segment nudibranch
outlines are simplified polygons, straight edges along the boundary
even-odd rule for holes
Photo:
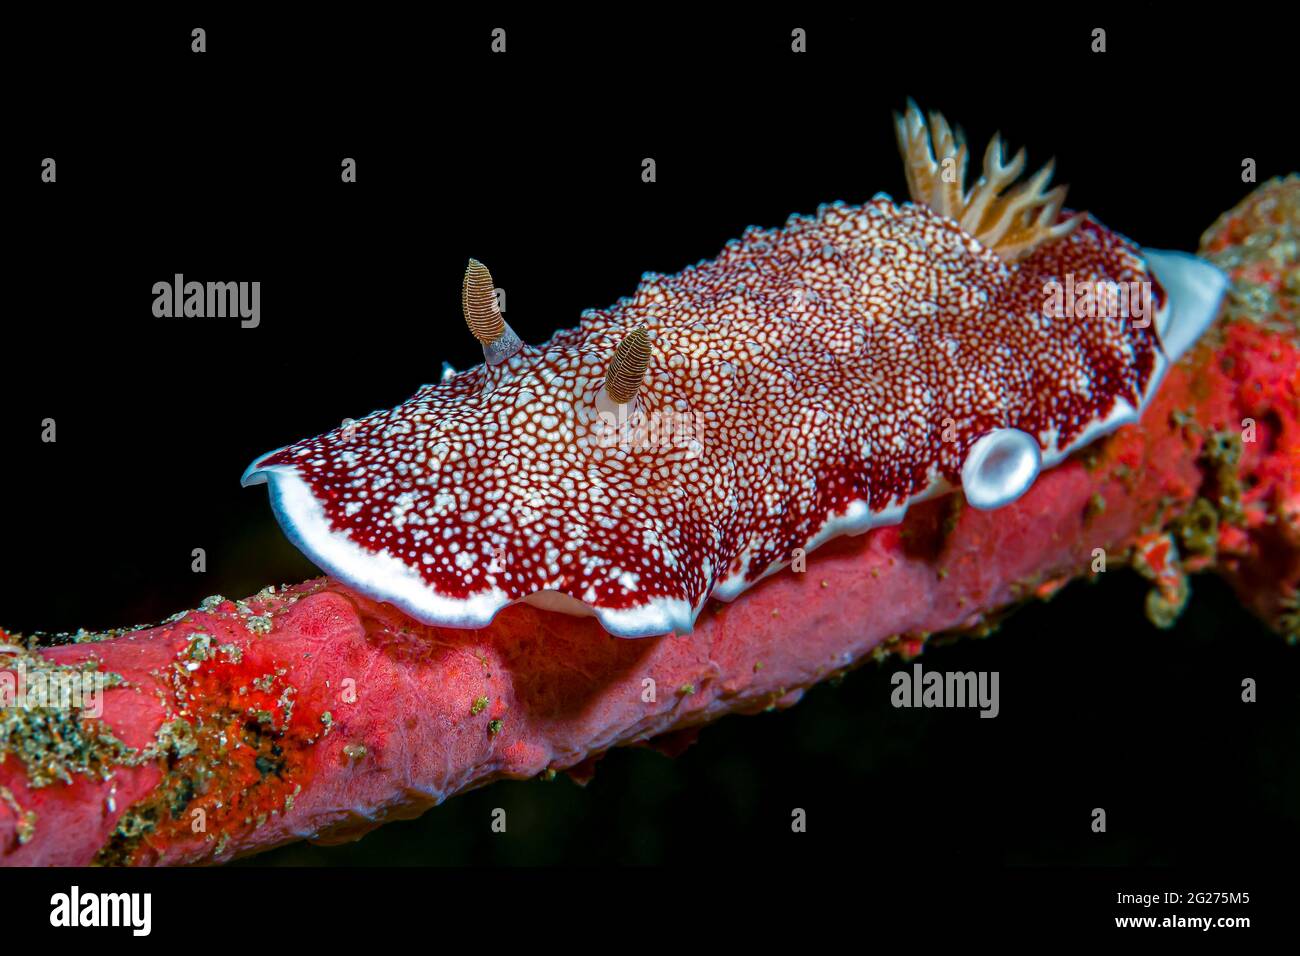
[[[613,635],[635,637],[689,631],[708,597],[729,600],[830,538],[900,522],[911,503],[959,489],[974,508],[998,508],[1023,495],[1038,474],[1099,437],[1140,417],[1168,368],[1212,322],[1227,283],[1220,270],[1188,254],[1144,250],[1086,214],[1064,211],[1065,187],[1047,188],[1052,164],[1020,183],[1025,151],[1008,161],[997,135],[984,153],[982,175],[967,189],[967,144],[938,113],[925,118],[912,103],[895,121],[911,202],[896,203],[882,193],[860,207],[837,202],[776,229],[749,228],[717,256],[670,276],[646,273],[634,294],[608,309],[584,311],[577,326],[536,347],[522,342],[504,320],[488,269],[471,259],[461,293],[465,320],[483,347],[485,363],[422,387],[405,403],[259,457],[244,474],[244,484],[268,482],[273,511],[289,538],[328,574],[429,624],[484,627],[503,606],[520,601],[595,618]]]

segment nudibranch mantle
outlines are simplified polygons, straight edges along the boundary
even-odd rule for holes
[[[882,193],[864,205],[829,204],[778,229],[750,228],[716,257],[670,276],[646,273],[633,296],[608,309],[583,312],[578,326],[537,347],[521,344],[493,309],[490,275],[476,262],[466,277],[466,314],[490,361],[423,387],[403,404],[260,457],[246,470],[244,484],[268,482],[274,512],[289,538],[327,573],[430,624],[481,628],[506,604],[524,601],[567,613],[595,616],[610,633],[627,638],[688,631],[709,596],[727,600],[834,536],[900,522],[910,504],[961,487],[975,507],[998,507],[1019,496],[1042,469],[1142,414],[1166,370],[1213,319],[1225,285],[1221,273],[1190,255],[1144,251],[1086,215],[1064,216],[1057,192],[1039,195],[1002,246],[986,227],[1006,195],[978,210],[980,185],[1006,171],[999,145],[975,189],[944,201],[895,203]],[[1044,289],[1087,282],[1147,283],[1154,316],[1051,315]],[[924,198],[928,161],[965,148],[932,113],[933,145],[910,157],[909,186]],[[905,157],[917,132],[899,125]]]

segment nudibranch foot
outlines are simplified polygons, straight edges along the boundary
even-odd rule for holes
[[[901,522],[911,504],[961,488],[974,508],[1001,508],[1023,495],[1043,469],[1143,414],[1168,368],[1212,323],[1227,283],[1221,272],[1190,255],[1143,250],[1085,213],[1064,210],[1064,187],[1048,187],[1051,165],[1017,185],[1026,157],[1005,160],[1000,136],[987,148],[981,178],[965,188],[966,145],[938,113],[926,123],[913,103],[897,124],[912,202],[896,203],[883,193],[862,205],[828,204],[777,229],[751,228],[712,259],[670,275],[646,272],[633,296],[581,315],[579,325],[538,346],[525,345],[508,329],[487,267],[471,259],[461,291],[465,321],[484,349],[485,365],[444,375],[400,405],[260,457],[244,475],[245,484],[268,482],[273,511],[289,538],[328,574],[429,624],[483,627],[504,605],[523,602],[563,613],[596,617],[611,634],[630,638],[690,630],[709,596],[729,601],[829,539]]]

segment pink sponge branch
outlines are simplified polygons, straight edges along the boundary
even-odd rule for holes
[[[96,674],[102,685],[102,714],[44,704],[0,708],[0,862],[19,865],[170,864],[222,861],[300,839],[328,842],[352,839],[389,819],[412,817],[460,791],[492,782],[575,768],[610,748],[700,726],[725,715],[789,706],[810,686],[875,656],[918,653],[932,633],[985,629],[996,613],[1028,598],[1047,597],[1069,579],[1131,564],[1154,582],[1147,610],[1161,623],[1173,619],[1186,595],[1185,571],[1215,569],[1225,574],[1251,609],[1294,639],[1300,576],[1300,340],[1294,314],[1275,306],[1262,315],[1245,312],[1260,297],[1235,297],[1209,340],[1175,366],[1139,425],[1127,427],[1042,476],[1021,501],[995,512],[976,512],[954,495],[915,507],[903,524],[832,542],[808,556],[806,570],[773,575],[732,604],[710,603],[690,635],[620,641],[594,622],[523,605],[509,606],[481,631],[429,627],[325,578],[239,600],[214,598],[158,627],[46,648],[0,633],[0,675],[23,673],[28,686]],[[1266,186],[1207,233],[1203,254],[1216,256],[1238,282],[1283,288],[1295,275],[1251,261],[1246,235],[1296,229],[1299,183]]]

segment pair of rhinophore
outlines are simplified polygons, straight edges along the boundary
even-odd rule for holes
[[[504,320],[499,307],[492,278],[488,269],[478,260],[470,259],[463,282],[462,303],[465,319],[471,331],[481,344],[486,362],[491,366],[499,365],[517,353],[523,346],[522,341]],[[647,328],[639,326],[626,335],[616,349],[607,369],[604,386],[597,400],[598,411],[626,415],[626,408],[634,399],[644,379],[651,355],[650,343]]]

